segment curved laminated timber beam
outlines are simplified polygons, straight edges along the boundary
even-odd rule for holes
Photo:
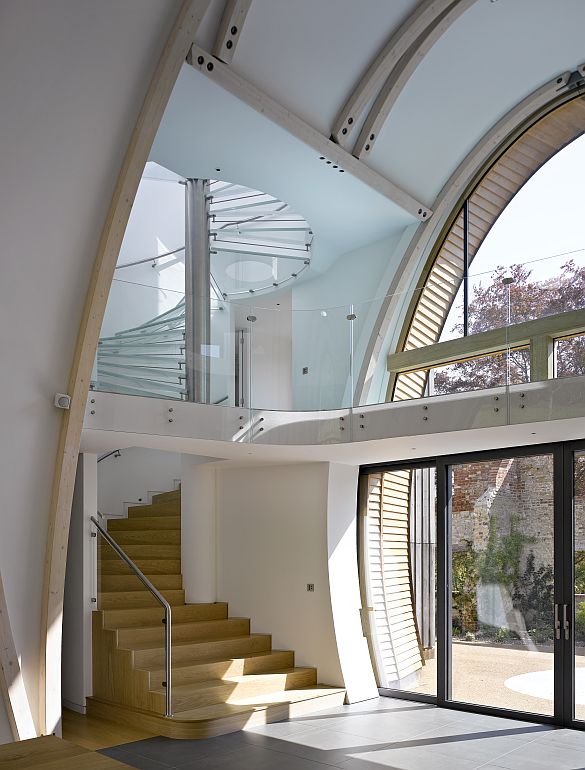
[[[0,690],[3,696],[6,711],[15,742],[38,737],[32,716],[30,707],[11,630],[1,575],[0,576]]]
[[[100,330],[117,259],[139,182],[166,105],[201,21],[211,0],[184,0],[163,50],[149,86],[122,165],[98,246],[79,331],[69,381],[69,392],[72,398],[70,411],[64,411],[57,452],[47,538],[41,624],[41,649],[39,693],[41,733],[49,734],[59,727],[61,712],[61,648],[63,597],[71,506],[84,412]]]
[[[342,146],[347,147],[352,134],[362,118],[368,104],[377,94],[383,84],[399,61],[414,43],[422,32],[428,28],[452,4],[454,0],[423,0],[399,28],[391,36],[372,62],[368,69],[360,80],[336,118],[332,131],[332,139]]]
[[[236,47],[239,40],[244,23],[252,2],[252,0],[228,0],[219,27],[213,50],[213,55],[225,63],[230,64],[233,58]]]
[[[353,155],[360,159],[370,153],[379,134],[391,110],[413,74],[423,59],[433,46],[461,15],[477,1],[475,0],[457,0],[436,17],[432,21],[404,55],[400,59],[390,72],[365,121],[353,149]]]
[[[326,158],[390,200],[418,220],[426,222],[431,218],[433,211],[414,198],[387,178],[367,166],[288,109],[235,72],[204,49],[194,44],[187,61],[196,69],[226,90],[315,150],[319,155]]]
[[[406,250],[380,310],[359,374],[357,390],[362,398],[370,383],[370,362],[379,361],[391,325],[395,326],[397,317],[402,325],[402,331],[389,353],[404,351],[409,347],[408,338],[417,307],[419,296],[423,294],[437,255],[451,230],[456,231],[459,210],[463,202],[478,185],[486,171],[497,163],[505,162],[504,155],[519,137],[555,108],[576,99],[579,83],[585,81],[585,64],[579,64],[574,72],[566,71],[544,84],[522,100],[497,122],[468,154],[448,180],[432,205],[434,212],[431,227],[419,228]],[[578,134],[574,126],[574,117],[568,122],[565,116],[561,122],[567,133],[567,142]],[[394,400],[396,379],[392,374],[387,391],[387,400]],[[454,297],[459,284],[455,282],[449,292]],[[430,344],[438,339],[440,331],[426,343]],[[412,295],[412,302],[404,302],[404,295]],[[574,109],[579,112],[583,103],[579,100]],[[416,383],[416,390],[420,390],[422,379]],[[534,163],[533,173],[540,165]],[[412,287],[419,287],[413,294]],[[540,164],[546,160],[543,155]],[[445,288],[445,280],[440,285]]]

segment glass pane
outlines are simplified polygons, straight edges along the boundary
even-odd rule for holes
[[[456,363],[434,368],[430,372],[428,387],[428,396],[479,390],[501,386],[526,383],[530,381],[530,356],[528,348],[521,348],[492,355],[479,357]]]
[[[482,705],[549,715],[553,715],[553,645],[554,641],[553,596],[553,456],[547,455],[516,457],[451,466],[452,492],[451,575],[452,597],[451,623],[452,635],[452,696],[454,700]]]
[[[555,344],[555,376],[561,378],[584,375],[585,373],[585,335],[581,335],[573,337],[557,340]]]
[[[364,548],[363,552],[366,600],[369,610],[369,641],[380,687],[436,695],[436,535],[435,470],[430,468],[373,474],[368,477],[367,514],[364,520]]]
[[[585,720],[585,452],[579,452],[575,454],[573,475],[574,491],[574,616],[573,622],[574,634],[574,660],[575,694],[574,715],[577,720]]]

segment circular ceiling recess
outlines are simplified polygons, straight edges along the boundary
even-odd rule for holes
[[[216,292],[225,299],[257,293],[272,291],[296,279],[310,267],[313,232],[308,222],[285,202],[263,192],[230,182],[211,180],[209,188],[210,245],[212,277]]]

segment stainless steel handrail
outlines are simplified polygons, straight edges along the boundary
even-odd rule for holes
[[[139,265],[151,262],[153,263],[162,258],[170,256],[182,251],[186,248],[183,246],[168,252],[148,258],[143,259],[115,266],[115,270],[116,270]]]
[[[111,456],[121,457],[121,451],[120,449],[116,449],[109,452],[103,455],[98,457],[97,462],[98,463],[99,463]]]
[[[163,607],[165,611],[165,618],[163,622],[165,626],[165,681],[163,685],[166,691],[165,696],[165,717],[172,717],[172,664],[171,657],[172,649],[171,645],[172,641],[172,632],[171,628],[172,618],[172,612],[170,604],[155,587],[151,582],[109,534],[100,524],[95,517],[91,516],[91,521],[101,535],[117,554],[127,565]]]

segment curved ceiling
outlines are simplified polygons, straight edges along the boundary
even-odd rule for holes
[[[524,97],[558,73],[576,68],[585,58],[581,31],[585,18],[585,4],[579,0],[477,0],[442,35],[416,69],[391,112],[366,163],[430,206],[455,167],[495,122]],[[379,50],[415,8],[425,5],[425,0],[369,0],[364,4],[349,0],[252,0],[230,67],[328,137],[340,109]],[[221,2],[214,2],[208,14],[217,18]],[[197,41],[209,49],[211,36],[208,32]]]

